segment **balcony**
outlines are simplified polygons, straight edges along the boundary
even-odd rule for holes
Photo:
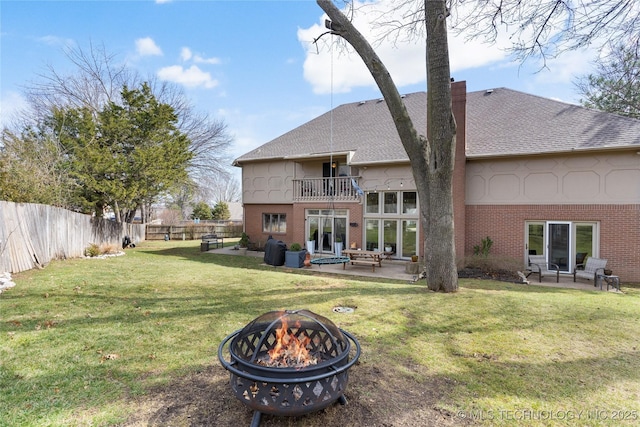
[[[358,184],[358,177],[345,176],[330,178],[315,178],[293,179],[294,193],[293,202],[313,202],[336,201],[359,201],[357,190],[352,183],[352,179]]]

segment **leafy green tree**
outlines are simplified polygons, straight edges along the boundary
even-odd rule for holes
[[[192,212],[191,219],[198,218],[202,220],[208,220],[213,219],[212,210],[209,205],[205,202],[201,201],[196,204],[193,209],[193,214]]]
[[[77,183],[77,200],[83,211],[93,210],[100,216],[107,206],[113,209],[117,222],[132,222],[137,210],[157,199],[172,188],[187,180],[187,169],[192,155],[189,149],[189,139],[177,129],[176,124],[178,119],[171,106],[158,101],[147,84],[143,84],[139,89],[122,88],[120,103],[108,102],[102,110],[96,113],[86,107],[75,109],[55,110],[50,123],[70,160],[71,175]]]
[[[633,118],[640,118],[640,54],[638,46],[626,46],[622,45],[611,50],[610,54],[597,63],[597,73],[582,77],[575,83],[579,92],[584,98],[580,101],[584,106]]]
[[[29,110],[22,116],[37,119],[49,116],[54,109],[62,110],[87,108],[94,114],[101,113],[109,103],[122,105],[122,87],[140,87],[144,79],[134,69],[130,68],[114,54],[109,53],[103,44],[90,43],[88,48],[74,47],[65,49],[64,53],[68,61],[64,70],[49,65],[35,80],[24,85],[25,96],[29,104]],[[228,177],[230,160],[227,151],[232,140],[223,121],[217,120],[203,112],[196,111],[181,86],[151,78],[146,83],[158,101],[171,106],[178,120],[173,123],[182,134],[186,135],[190,142],[189,150],[192,156],[189,161],[188,172],[191,179],[199,188],[199,193],[203,193],[221,177]],[[150,210],[150,199],[142,207]]]
[[[212,211],[213,218],[211,219],[222,220],[226,220],[230,219],[231,215],[228,204],[227,203],[223,201],[219,201],[214,207]]]

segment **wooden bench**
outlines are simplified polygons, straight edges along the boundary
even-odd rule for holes
[[[223,247],[223,238],[219,237],[215,234],[208,234],[202,236],[201,251],[208,251],[212,248],[218,248]]]
[[[381,265],[380,261],[378,261],[371,259],[352,259],[349,261],[352,265],[356,264],[371,265],[373,273],[375,270],[376,265],[380,267],[381,267]],[[344,263],[343,265],[343,270],[344,268]]]

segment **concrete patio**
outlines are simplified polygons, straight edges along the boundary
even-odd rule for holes
[[[316,271],[320,273],[365,277],[384,278],[409,282],[416,280],[416,275],[407,273],[405,270],[406,261],[402,260],[384,260],[381,267],[376,267],[374,272],[370,266],[362,265],[352,265],[348,263],[343,268],[343,264],[326,264],[318,265],[314,264],[310,267],[306,267],[300,270],[307,270]],[[559,283],[556,283],[554,279],[546,276],[541,283],[532,277],[528,286],[539,286],[552,287],[590,291],[600,291],[600,286],[596,287],[591,283],[584,280],[579,280],[573,283],[573,276],[568,274],[563,276],[561,273]],[[220,253],[237,256],[243,256],[242,251],[236,250],[231,246],[227,246],[219,249],[213,249],[207,252],[214,253]],[[245,255],[263,258],[264,252],[247,250]],[[333,256],[330,254],[313,254],[311,259]],[[274,267],[293,271],[297,269],[282,266]],[[609,288],[609,292],[619,292],[615,289]],[[602,291],[606,291],[606,285],[604,285]]]

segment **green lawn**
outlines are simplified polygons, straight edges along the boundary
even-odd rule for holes
[[[426,389],[434,378],[450,385],[436,402],[438,408],[491,425],[620,425],[620,415],[628,419],[627,425],[640,424],[640,289],[623,287],[624,294],[546,288],[486,281],[462,280],[457,294],[428,293],[423,285],[387,280],[359,280],[353,277],[316,275],[304,270],[293,272],[262,265],[262,259],[199,252],[199,241],[144,242],[121,257],[59,261],[41,269],[14,275],[16,287],[0,295],[0,426],[116,425],[124,423],[137,410],[131,401],[145,396],[152,389],[218,364],[216,348],[224,337],[268,310],[306,308],[330,319],[356,336],[362,345],[362,362],[404,375]],[[333,313],[334,306],[358,307],[351,315]]]

